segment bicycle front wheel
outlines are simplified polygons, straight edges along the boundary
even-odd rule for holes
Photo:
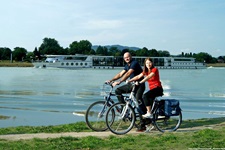
[[[125,134],[130,131],[133,127],[135,123],[135,119],[136,119],[135,113],[132,107],[129,105],[127,109],[125,108],[126,106],[126,104],[121,103],[117,103],[113,105],[112,105],[107,112],[106,117],[106,123],[109,130],[113,133],[119,135]],[[114,116],[112,113],[113,111],[115,114]],[[112,121],[113,119],[113,123]],[[119,110],[121,111],[118,111]],[[113,117],[115,118],[112,118]]]
[[[170,132],[175,131],[180,127],[182,120],[182,115],[181,110],[179,114],[180,115],[174,116],[162,116],[158,113],[163,111],[160,109],[164,109],[159,107],[158,107],[155,112],[157,112],[153,115],[154,119],[154,123],[156,128],[161,132]]]
[[[102,131],[106,131],[108,128],[105,121],[105,116],[107,111],[109,107],[107,105],[105,101],[99,101],[95,102],[89,106],[86,112],[85,116],[85,120],[88,127],[93,130],[98,132]],[[111,114],[113,115],[116,114],[112,112]]]

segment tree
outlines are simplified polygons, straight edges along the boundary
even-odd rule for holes
[[[98,48],[96,50],[96,54],[99,55],[107,56],[108,55],[108,51],[107,47],[98,46]]]
[[[136,51],[134,50],[129,50],[129,51],[132,56],[136,56]]]
[[[79,46],[77,45],[79,45],[77,41],[72,42],[69,46],[69,53],[70,55],[81,54],[81,52],[79,50]]]
[[[70,44],[69,47],[69,54],[73,55],[78,54],[84,54],[89,55],[89,54],[94,52],[92,51],[91,47],[92,49],[92,44],[87,40],[82,40],[79,42],[75,41]]]
[[[96,54],[95,50],[91,49],[90,54],[91,55],[95,55]]]
[[[157,56],[162,57],[169,57],[170,55],[170,53],[168,51],[164,50],[165,51],[159,50],[158,53],[159,55]]]
[[[29,62],[32,62],[33,60],[34,56],[35,57],[33,52],[28,52],[23,60]],[[32,60],[32,61],[31,61],[31,60]]]
[[[11,56],[11,49],[7,48],[0,48],[0,60],[10,60]]]
[[[111,56],[115,56],[116,54],[121,52],[117,47],[113,47],[113,46],[109,48],[108,54]]]
[[[89,54],[90,54],[92,46],[92,44],[87,40],[81,40],[79,43],[79,48],[83,53],[84,54],[88,55]]]
[[[143,47],[143,48],[136,51],[136,56],[149,56],[149,52],[147,48],[145,47]]]
[[[16,47],[15,49],[14,47],[13,55],[13,59],[17,61],[24,61],[22,60],[26,57],[27,51],[25,48]]]
[[[197,54],[193,54],[193,57],[196,58],[197,61],[202,62],[208,63],[212,63],[213,59],[213,57],[207,53],[203,52],[201,52]]]
[[[153,49],[149,50],[149,56],[152,57],[158,57],[159,55],[158,51],[156,49]]]
[[[225,59],[225,57],[221,56],[220,55],[217,59],[219,63],[224,63],[225,61],[224,57]]]
[[[36,46],[33,52],[34,57],[35,61],[36,59],[41,60],[41,58],[42,58],[40,53],[37,49],[37,48]]]
[[[59,45],[58,41],[54,40],[56,39],[49,38],[45,38],[44,37],[43,42],[39,48],[39,51],[41,55],[49,54],[56,55],[61,55],[66,54],[66,52],[62,50],[65,50]]]

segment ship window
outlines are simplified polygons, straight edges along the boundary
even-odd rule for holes
[[[66,63],[67,67],[69,64],[70,63]]]
[[[61,63],[62,67],[64,64],[65,63]]]
[[[80,63],[81,67],[83,64],[84,63]]]
[[[78,63],[76,63],[76,66],[78,66]]]
[[[73,64],[75,63],[71,63],[71,66],[75,65]]]
[[[87,63],[85,63],[85,66],[87,66]]]

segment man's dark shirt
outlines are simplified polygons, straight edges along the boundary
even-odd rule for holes
[[[125,65],[124,70],[126,70],[126,73],[129,69],[133,69],[135,71],[130,75],[130,79],[136,76],[137,75],[138,75],[143,72],[143,70],[139,63],[135,60],[131,60],[130,66],[127,64]],[[143,79],[142,77],[140,80],[139,78],[139,81]]]

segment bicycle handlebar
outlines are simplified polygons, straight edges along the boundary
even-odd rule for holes
[[[128,84],[129,83],[133,86],[137,85],[137,82],[139,81],[134,81],[130,82],[125,82]],[[138,82],[138,84],[139,84],[139,83]]]
[[[103,84],[110,85],[112,88],[113,86],[111,85],[115,82],[114,81],[110,82],[105,81],[105,83]]]
[[[138,81],[127,82],[127,81],[124,83],[129,84],[129,82],[132,86],[136,86]],[[104,84],[109,85],[112,87],[114,87],[111,85],[115,82],[114,81],[108,82],[106,80]]]

